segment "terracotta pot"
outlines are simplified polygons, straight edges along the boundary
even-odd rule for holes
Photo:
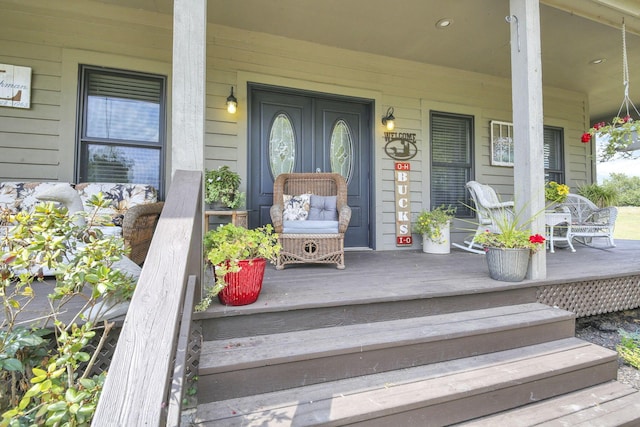
[[[240,270],[234,273],[227,273],[225,280],[227,285],[218,295],[220,302],[225,305],[237,306],[250,304],[256,301],[261,290],[266,264],[266,260],[262,258],[258,258],[250,260],[239,260]]]

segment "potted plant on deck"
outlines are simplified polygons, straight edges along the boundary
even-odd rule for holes
[[[517,216],[510,210],[505,208],[493,216],[494,221],[497,231],[493,232],[488,230],[476,236],[475,241],[484,247],[490,276],[494,280],[517,282],[524,280],[526,275],[531,254],[543,248],[545,243],[545,237],[539,234],[532,234],[530,230],[531,219],[524,221],[519,221]]]
[[[241,179],[238,173],[231,171],[227,165],[211,170],[206,170],[204,179],[205,189],[205,202],[211,204],[219,203],[223,208],[236,209],[243,205],[245,200],[245,194],[239,190]]]
[[[262,282],[267,261],[274,263],[280,250],[277,234],[273,233],[273,227],[269,224],[263,227],[252,229],[226,224],[208,232],[204,235],[204,247],[208,261],[214,269],[215,284],[208,288],[205,296],[196,309],[200,311],[206,310],[216,295],[224,305],[243,305],[250,304],[256,301],[262,288]]]
[[[450,227],[451,221],[454,217],[456,211],[455,207],[442,205],[430,211],[422,211],[418,216],[413,230],[423,236],[423,252],[437,254],[448,254],[450,251]]]

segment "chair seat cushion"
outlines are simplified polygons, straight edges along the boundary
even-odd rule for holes
[[[288,234],[337,234],[339,225],[338,221],[311,220],[301,221],[297,221],[283,221],[283,233]]]

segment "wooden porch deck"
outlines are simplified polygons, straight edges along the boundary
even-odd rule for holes
[[[526,280],[518,283],[500,282],[489,278],[484,256],[453,248],[449,255],[426,254],[417,250],[389,251],[346,251],[346,269],[339,270],[330,265],[291,265],[279,271],[272,265],[267,266],[261,295],[256,303],[247,306],[229,307],[215,303],[207,312],[207,317],[225,317],[241,314],[331,306],[342,303],[361,304],[474,294],[527,287],[535,288],[580,282],[611,280],[636,276],[640,281],[640,241],[630,240],[617,240],[614,248],[589,247],[578,244],[576,253],[561,248],[553,254],[547,252],[547,278],[543,280]],[[47,314],[50,310],[45,297],[50,291],[51,281],[33,284],[37,297],[23,314],[20,319],[34,319]],[[82,306],[84,301],[79,299],[68,302],[59,318],[66,323]]]
[[[615,382],[617,369],[617,353],[576,339],[574,315],[579,316],[640,306],[640,241],[618,241],[615,248],[577,246],[575,254],[566,249],[547,254],[548,279],[513,283],[490,280],[484,256],[454,249],[449,255],[427,255],[419,251],[347,251],[345,271],[326,265],[297,265],[279,271],[268,267],[260,297],[254,304],[234,308],[214,303],[206,312],[194,314],[203,340],[198,365],[198,406],[193,416],[194,426],[270,425],[275,418],[283,425],[450,425],[467,421],[481,425],[497,425],[481,418],[497,413],[511,424],[538,425],[533,419],[542,412],[550,424],[579,419],[593,421],[604,413],[611,419],[594,421],[601,426],[639,425],[640,392]],[[621,392],[608,402],[609,386]],[[545,406],[528,407],[533,400]]]
[[[249,306],[231,307],[214,304],[208,311],[209,316],[227,316],[258,311],[265,312],[286,309],[301,309],[311,305],[315,307],[335,305],[341,301],[347,301],[351,304],[410,300],[421,298],[461,295],[527,287],[538,288],[580,282],[593,282],[622,279],[636,276],[640,279],[640,241],[630,240],[617,240],[615,248],[593,247],[577,244],[575,254],[566,249],[558,249],[552,254],[547,251],[547,278],[543,280],[527,280],[516,283],[496,281],[490,278],[484,256],[453,248],[449,255],[428,254],[415,250],[393,251],[346,251],[346,269],[340,271],[329,265],[293,265],[279,271],[272,266],[267,266],[261,294],[257,302]]]

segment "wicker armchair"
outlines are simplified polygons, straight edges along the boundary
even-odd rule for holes
[[[157,225],[164,203],[165,202],[156,202],[132,206],[124,215],[122,226],[122,232],[124,241],[126,247],[130,248],[130,253],[127,257],[140,266],[143,264],[147,255],[155,229]]]
[[[274,183],[273,204],[270,210],[271,218],[282,248],[276,264],[276,269],[283,269],[285,264],[314,263],[336,264],[338,269],[344,269],[344,238],[351,216],[351,209],[347,204],[347,186],[343,176],[335,173],[290,173],[278,175]],[[308,216],[303,213],[297,220],[292,220],[287,214],[285,207],[285,195],[289,201],[292,196],[306,195],[309,202]],[[327,201],[327,211],[318,211],[318,205],[323,199]]]
[[[591,244],[593,238],[603,238],[607,239],[610,246],[615,247],[614,239],[613,235],[617,216],[617,208],[613,207],[598,208],[595,204],[585,197],[575,194],[569,194],[565,202],[561,203],[560,207],[567,210],[571,213],[571,220],[572,222],[570,236],[566,236],[587,245]]]

